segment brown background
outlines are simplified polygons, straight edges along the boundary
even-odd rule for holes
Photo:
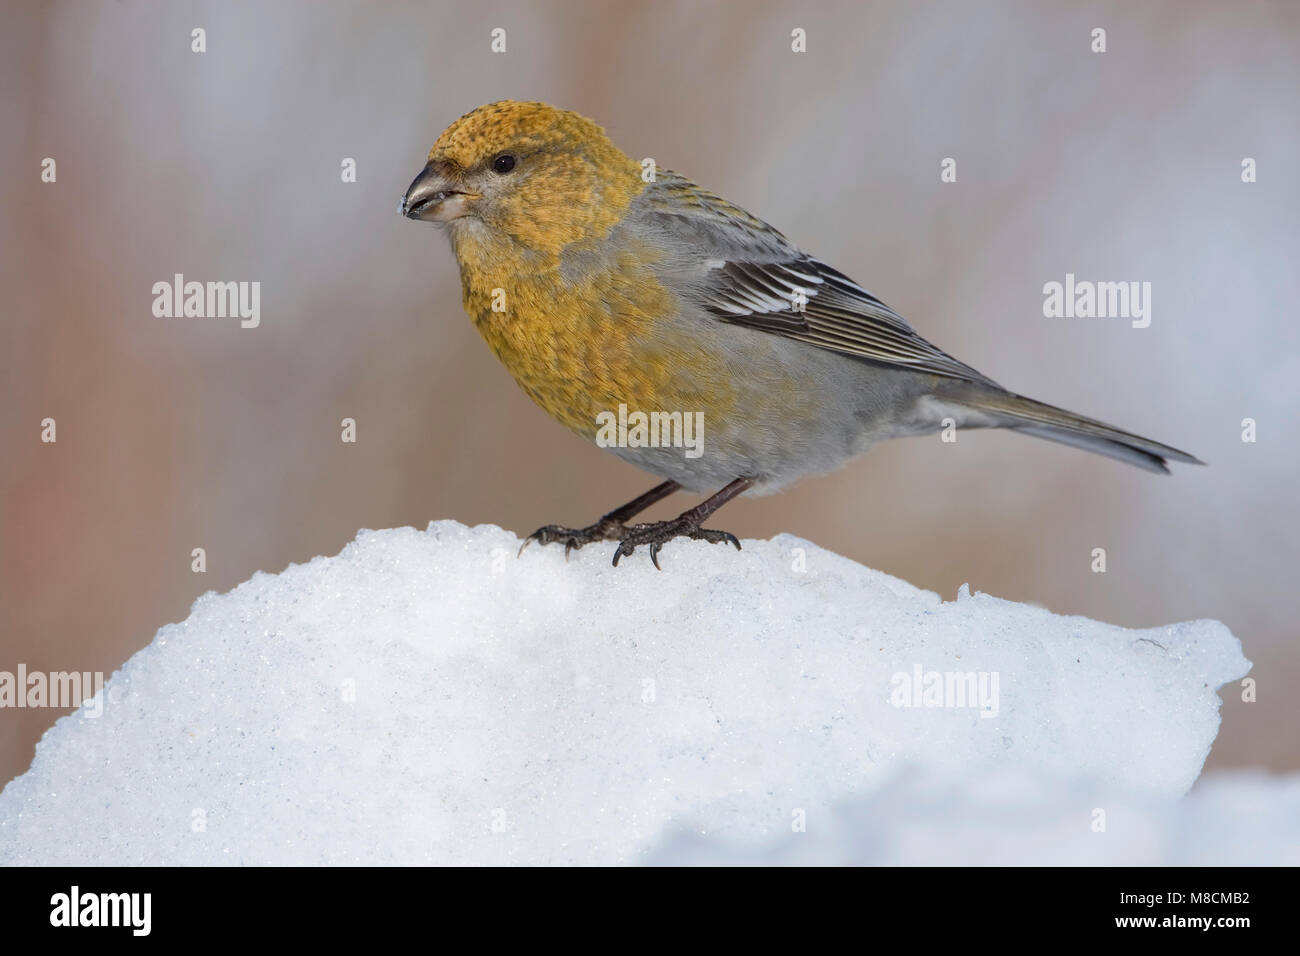
[[[583,523],[655,481],[552,424],[513,384],[462,315],[452,256],[436,229],[400,219],[395,205],[439,131],[469,108],[499,98],[543,99],[596,117],[628,153],[683,172],[750,209],[893,304],[930,339],[1012,388],[1186,448],[1212,464],[1161,478],[1069,449],[998,432],[888,443],[836,474],[728,507],[722,526],[751,538],[789,531],[952,598],[959,585],[1136,627],[1210,616],[1228,623],[1255,662],[1261,700],[1246,706],[1230,687],[1212,766],[1300,767],[1294,591],[1300,470],[1294,431],[1300,364],[1296,319],[1300,8],[1282,3],[427,4],[8,3],[0,39],[4,306],[0,349],[0,670],[113,670],[203,592],[340,549],[357,531],[452,517],[527,532],[545,522]],[[235,320],[154,319],[151,286],[178,271],[193,279],[261,281],[262,327],[243,331]],[[1069,272],[1086,279],[1153,282],[1153,325],[1141,331],[1115,319],[1044,319],[1042,285]],[[54,711],[0,711],[0,783],[25,769]],[[342,417],[358,419],[359,443],[339,442]],[[1091,548],[1107,548],[1109,573],[1089,572]],[[1107,28],[1109,53],[1089,52],[1092,27]],[[489,53],[489,31],[507,28],[508,53]],[[939,183],[940,160],[957,158],[958,183]],[[1259,183],[1240,183],[1242,157],[1258,160]],[[58,420],[58,444],[38,441],[43,417]],[[807,29],[808,53],[790,53],[791,28]],[[192,27],[207,29],[207,54],[190,53]],[[340,183],[342,158],[357,159],[359,182]],[[1259,442],[1241,443],[1240,421],[1258,419]],[[192,574],[190,550],[207,548],[208,573]],[[57,159],[58,183],[40,183],[43,157]]]

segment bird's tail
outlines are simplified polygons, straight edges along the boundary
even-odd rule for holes
[[[1205,464],[1183,451],[1062,409],[1007,392],[980,389],[968,391],[948,399],[977,413],[970,424],[1003,427],[1104,455],[1153,472],[1168,473],[1167,460],[1196,464]]]

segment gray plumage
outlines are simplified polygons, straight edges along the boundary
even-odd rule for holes
[[[678,175],[663,171],[635,200],[610,239],[613,251],[648,241],[666,253],[653,266],[658,280],[678,297],[678,311],[656,327],[656,352],[720,350],[733,373],[735,397],[731,411],[706,415],[703,456],[690,460],[677,448],[612,448],[614,454],[695,492],[712,491],[741,475],[755,478],[755,493],[773,492],[801,476],[831,471],[883,439],[936,433],[949,417],[961,428],[1002,427],[1102,454],[1154,472],[1168,472],[1167,460],[1201,464],[1196,458],[1169,446],[1015,394],[921,338],[900,315],[850,278],[796,248],[771,226]]]

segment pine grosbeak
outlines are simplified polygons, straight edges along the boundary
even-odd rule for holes
[[[404,216],[445,225],[459,264],[464,306],[490,347],[532,399],[572,431],[597,440],[616,414],[635,426],[619,430],[613,453],[666,480],[647,493],[582,530],[546,525],[524,541],[564,542],[567,550],[598,540],[618,540],[614,563],[644,543],[657,567],[659,548],[674,536],[740,544],[732,534],[700,527],[719,506],[742,492],[772,492],[802,476],[830,471],[883,439],[936,432],[948,418],[957,428],[1003,427],[1097,452],[1156,472],[1167,472],[1166,460],[1200,463],[1185,452],[1015,394],[921,338],[900,315],[845,275],[795,247],[770,225],[677,174],[665,171],[644,178],[642,167],[615,147],[594,121],[545,104],[504,101],[477,108],[452,124],[439,138],[400,205]],[[628,525],[628,519],[677,490],[717,493],[672,521]],[[705,425],[698,455],[685,454],[680,439],[682,419]],[[656,416],[648,432],[636,413]]]

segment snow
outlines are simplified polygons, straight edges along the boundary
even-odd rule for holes
[[[664,841],[648,862],[663,865],[751,865],[1168,866],[1300,866],[1300,774],[1274,780],[1259,771],[1210,774],[1184,799],[1104,789],[1088,779],[1041,777],[1023,768],[1003,767],[977,777],[955,777],[931,769],[906,771],[875,793],[846,802],[821,820],[807,820],[804,832],[794,832],[792,823],[783,835],[753,845],[709,839],[688,830]]]
[[[518,538],[498,528],[442,521],[419,530],[364,531],[337,556],[254,577],[225,595],[202,595],[186,621],[166,627],[107,682],[101,717],[65,716],[42,739],[31,769],[0,793],[0,864],[499,864],[730,862],[1151,862],[1296,861],[1294,841],[1300,784],[1239,776],[1188,792],[1219,728],[1217,688],[1249,670],[1238,642],[1221,623],[1197,621],[1135,631],[963,591],[953,602],[789,536],[744,543],[744,551],[682,540],[665,547],[658,573],[642,553],[611,568],[612,544],[574,552],[534,546],[517,558]]]

